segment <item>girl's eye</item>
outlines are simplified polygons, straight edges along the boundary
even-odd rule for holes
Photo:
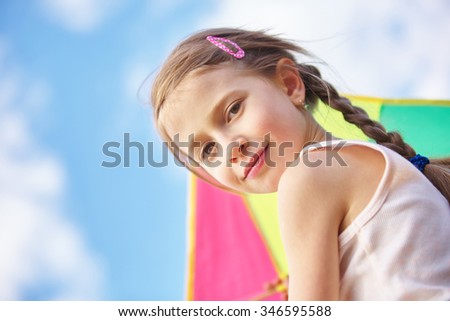
[[[202,160],[212,157],[216,152],[216,148],[217,150],[215,143],[212,142],[206,143],[201,151],[201,156]]]
[[[227,121],[229,121],[239,112],[241,107],[241,103],[240,102],[236,102],[229,108],[227,116]]]

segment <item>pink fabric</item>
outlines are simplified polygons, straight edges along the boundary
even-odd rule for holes
[[[197,212],[196,221],[194,295],[194,300],[248,300],[259,294],[264,292],[264,285],[278,277],[265,246],[248,213],[245,205],[240,197],[220,190],[198,179],[196,206]],[[274,299],[281,297],[277,295],[270,297]]]

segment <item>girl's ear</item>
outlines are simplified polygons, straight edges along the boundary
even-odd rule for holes
[[[303,105],[305,98],[305,86],[301,77],[300,76],[297,66],[295,62],[288,58],[283,58],[278,61],[276,68],[276,82],[289,97],[293,104],[297,106]]]

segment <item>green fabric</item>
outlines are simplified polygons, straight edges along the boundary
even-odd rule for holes
[[[413,147],[417,153],[429,157],[442,157],[450,155],[450,101],[449,106],[415,105],[408,104],[402,105],[384,104],[381,113],[381,120],[388,131],[396,130],[401,133],[405,141]]]

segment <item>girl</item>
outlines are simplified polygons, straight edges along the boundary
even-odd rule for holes
[[[292,43],[263,33],[236,29],[213,29],[200,32],[183,41],[172,53],[155,79],[152,96],[156,124],[163,138],[176,157],[195,173],[211,183],[232,192],[255,193],[278,192],[280,227],[289,267],[289,299],[294,300],[408,300],[421,299],[450,300],[450,159],[430,160],[418,154],[395,132],[387,132],[382,125],[369,119],[365,111],[351,104],[349,100],[339,95],[333,86],[322,79],[318,69],[308,64],[297,63],[293,54],[307,55],[306,51]],[[326,132],[310,115],[319,100],[342,113],[347,121],[358,127],[377,144],[356,141],[326,140]]]

